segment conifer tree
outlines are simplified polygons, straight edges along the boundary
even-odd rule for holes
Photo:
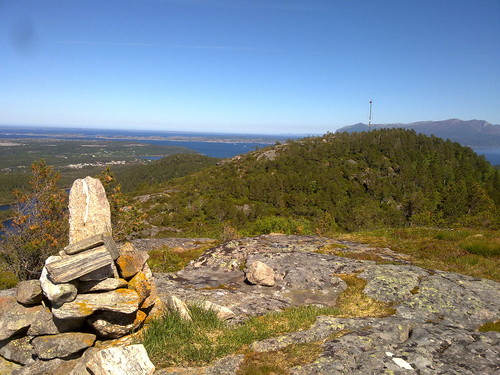
[[[67,194],[57,186],[60,175],[47,165],[44,159],[33,162],[31,167],[32,175],[30,182],[30,192],[13,191],[17,202],[14,208],[14,216],[11,227],[5,229],[4,238],[0,246],[0,256],[20,280],[34,279],[39,277],[47,256],[55,254],[67,244],[68,230]]]

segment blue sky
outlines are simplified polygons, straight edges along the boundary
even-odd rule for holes
[[[368,121],[369,100],[373,99],[373,123],[388,123],[455,118],[485,120],[500,125],[500,1],[496,0],[338,0],[0,0],[0,123],[108,128],[265,133],[321,134],[346,125]]]

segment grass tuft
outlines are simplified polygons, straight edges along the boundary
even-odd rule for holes
[[[186,250],[179,248],[173,248],[166,246],[160,248],[149,252],[148,264],[153,272],[176,272],[184,268],[190,261],[198,258],[207,250],[213,246],[213,244],[198,247],[190,250]]]
[[[340,278],[346,283],[348,287],[337,299],[337,307],[340,311],[339,317],[349,318],[360,317],[383,317],[393,315],[396,311],[391,305],[374,299],[365,294],[363,291],[367,283],[365,279],[358,278],[356,274],[337,274],[336,276]]]
[[[307,306],[287,309],[281,312],[275,312],[259,317],[251,317],[241,325],[233,326],[221,320],[211,311],[206,311],[196,306],[189,306],[193,321],[185,321],[175,312],[170,312],[162,319],[153,322],[143,335],[143,342],[153,363],[159,368],[177,365],[188,366],[194,366],[205,365],[225,355],[239,351],[244,353],[253,342],[309,328],[319,315],[338,315],[338,309]]]
[[[278,351],[264,352],[252,352],[246,354],[243,362],[235,375],[267,375],[271,374],[280,375],[285,375],[289,374],[289,369],[295,366],[311,363],[318,358],[322,351],[321,342],[312,342],[314,343],[297,344],[288,346]]]
[[[500,320],[496,320],[498,321],[489,322],[482,325],[478,330],[482,332],[486,332],[491,331],[500,332]]]

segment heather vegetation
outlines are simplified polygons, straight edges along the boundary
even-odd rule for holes
[[[179,179],[171,180],[157,187],[158,195],[148,201],[148,220],[153,224],[174,229],[163,231],[164,236],[218,235],[229,227],[240,236],[276,232],[292,234],[325,234],[341,231],[349,232],[384,227],[420,226],[497,228],[499,224],[500,188],[500,173],[482,157],[478,156],[469,148],[435,137],[418,135],[412,130],[390,129],[353,134],[342,133],[291,141],[244,155]]]

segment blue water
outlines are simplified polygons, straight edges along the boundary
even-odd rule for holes
[[[487,160],[493,165],[500,165],[500,147],[493,147],[486,146],[482,147],[472,147],[472,148],[476,153],[480,155],[484,155],[486,159]]]
[[[109,129],[76,129],[28,127],[0,126],[0,138],[61,138],[71,140],[102,140],[131,141],[130,137],[134,137],[137,142],[161,145],[181,146],[191,149],[203,155],[219,158],[229,158],[241,154],[247,153],[259,148],[265,147],[278,141],[284,141],[290,137],[282,135],[271,136],[267,135],[249,135],[214,133],[165,132],[145,131],[115,130]],[[193,137],[201,137],[214,140],[222,138],[237,138],[240,140],[248,139],[248,142],[229,143],[225,142],[159,140],[141,139],[147,137],[174,137],[172,136]],[[256,139],[263,140],[259,142],[250,141]],[[111,139],[104,139],[101,137],[114,137]],[[65,137],[56,136],[65,133]]]

